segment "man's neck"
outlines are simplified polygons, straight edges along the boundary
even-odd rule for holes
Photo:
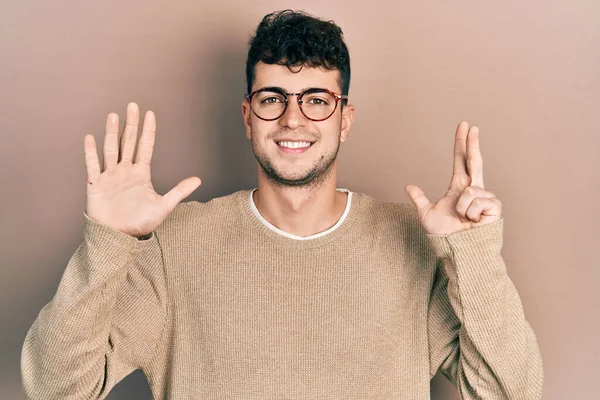
[[[271,224],[288,233],[302,237],[310,236],[325,231],[333,226],[342,216],[346,207],[348,195],[344,192],[336,191],[335,173],[329,178],[318,187],[307,188],[299,187],[288,187],[275,185],[259,177],[258,188],[253,194],[253,200],[261,216]]]

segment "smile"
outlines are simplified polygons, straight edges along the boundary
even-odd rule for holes
[[[300,142],[290,141],[280,141],[276,143],[281,151],[287,153],[302,153],[306,151],[314,143],[299,141]]]
[[[282,142],[277,142],[278,145],[282,147],[291,148],[303,148],[308,147],[313,143],[307,142],[302,142],[284,141],[280,141]]]

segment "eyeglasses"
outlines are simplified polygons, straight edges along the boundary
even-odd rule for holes
[[[348,99],[348,95],[339,95],[327,89],[321,88],[311,88],[299,93],[287,93],[276,87],[267,87],[255,91],[244,96],[249,101],[252,112],[259,118],[266,121],[272,121],[281,117],[286,111],[288,104],[289,96],[296,96],[300,110],[307,119],[314,121],[324,121],[333,115],[337,108],[339,100]]]

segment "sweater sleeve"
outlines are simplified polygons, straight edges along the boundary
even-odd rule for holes
[[[23,345],[21,359],[21,372],[23,384],[27,397],[32,400],[71,399],[104,399],[115,385],[134,370],[141,368],[149,361],[165,326],[166,310],[166,290],[161,249],[155,233],[143,241],[113,229],[92,219],[84,211],[84,236],[83,241],[69,260],[53,299],[43,307],[27,334]]]
[[[542,362],[535,334],[525,318],[520,298],[513,283],[508,276],[501,252],[503,241],[503,218],[497,221],[465,231],[444,235],[426,235],[437,257],[428,313],[428,328],[431,378],[439,369],[458,389],[463,399],[541,399],[543,376]]]

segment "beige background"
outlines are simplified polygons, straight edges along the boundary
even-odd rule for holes
[[[256,162],[244,134],[239,105],[245,91],[244,66],[247,39],[263,15],[278,8],[299,8],[337,22],[344,31],[352,59],[351,101],[357,109],[355,126],[340,153],[339,186],[362,191],[388,201],[409,202],[403,185],[419,184],[433,201],[443,195],[451,178],[453,138],[457,123],[464,119],[480,127],[486,186],[503,202],[506,223],[503,253],[510,275],[521,295],[527,318],[539,338],[545,370],[544,399],[590,399],[596,396],[600,357],[599,329],[600,213],[600,4],[596,1],[509,1],[363,2],[351,7],[349,1],[228,1],[171,1],[91,1],[4,1],[0,6],[0,224],[1,277],[0,282],[0,399],[22,399],[19,370],[20,349],[26,332],[42,306],[52,298],[67,262],[81,240],[85,202],[84,135],[93,132],[101,145],[106,115],[113,110],[124,117],[127,101],[137,101],[142,112],[152,108],[158,119],[157,145],[153,161],[153,181],[159,193],[164,193],[182,179],[197,174],[204,184],[186,200],[202,201],[256,185]],[[142,373],[136,372],[116,387],[109,399],[150,398]],[[458,399],[455,391],[442,376],[434,378],[432,399]]]

